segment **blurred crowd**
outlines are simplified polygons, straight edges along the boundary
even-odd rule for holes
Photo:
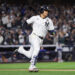
[[[28,25],[25,23],[26,19],[30,18],[31,16],[39,14],[39,8],[42,6],[40,5],[35,4],[31,6],[26,5],[22,5],[21,3],[21,5],[11,4],[2,3],[0,6],[0,44],[3,45],[17,45],[24,44],[22,45],[29,44],[28,35],[31,33],[32,29],[31,25]],[[75,6],[67,6],[69,7],[61,6],[58,7],[54,5],[48,5],[50,10],[49,15],[49,16],[53,21],[56,33],[55,37],[50,36],[52,37],[47,36],[50,34],[47,34],[46,38],[44,40],[44,44],[56,44],[57,42],[68,45],[72,45],[75,44],[75,9],[74,11],[75,7]]]

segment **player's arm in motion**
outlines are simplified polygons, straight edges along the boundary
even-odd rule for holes
[[[32,17],[26,20],[26,24],[29,24],[27,25],[32,24],[33,24],[35,20],[35,16],[32,16]]]
[[[53,23],[51,19],[49,19],[49,25],[48,29],[49,27],[48,32],[50,33],[49,37],[50,36],[54,37],[55,36],[55,32]]]

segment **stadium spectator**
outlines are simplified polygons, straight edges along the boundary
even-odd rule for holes
[[[0,33],[0,46],[2,44],[4,39],[2,35]]]

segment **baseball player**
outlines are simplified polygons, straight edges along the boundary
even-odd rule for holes
[[[16,51],[22,54],[31,59],[30,64],[29,71],[33,71],[31,72],[36,71],[37,73],[38,69],[35,65],[36,65],[36,60],[40,50],[40,46],[42,45],[43,41],[43,40],[45,37],[47,33],[47,32],[51,32],[49,33],[53,35],[54,33],[54,28],[52,20],[48,17],[49,9],[47,6],[42,6],[40,10],[40,15],[33,16],[30,18],[26,20],[27,24],[32,24],[32,29],[33,29],[31,34],[29,36],[29,41],[31,45],[30,49],[29,50],[29,51],[26,50],[22,47],[24,46],[20,46]]]

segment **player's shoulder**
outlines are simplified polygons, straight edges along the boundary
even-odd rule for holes
[[[52,19],[48,17],[46,19],[50,21],[52,21]]]
[[[41,16],[37,15],[33,17],[36,19],[34,20],[39,20],[41,18],[39,17]]]
[[[46,18],[46,19],[51,20],[51,18],[47,17]]]
[[[35,16],[31,16],[35,18],[39,17],[39,15],[33,15]]]

